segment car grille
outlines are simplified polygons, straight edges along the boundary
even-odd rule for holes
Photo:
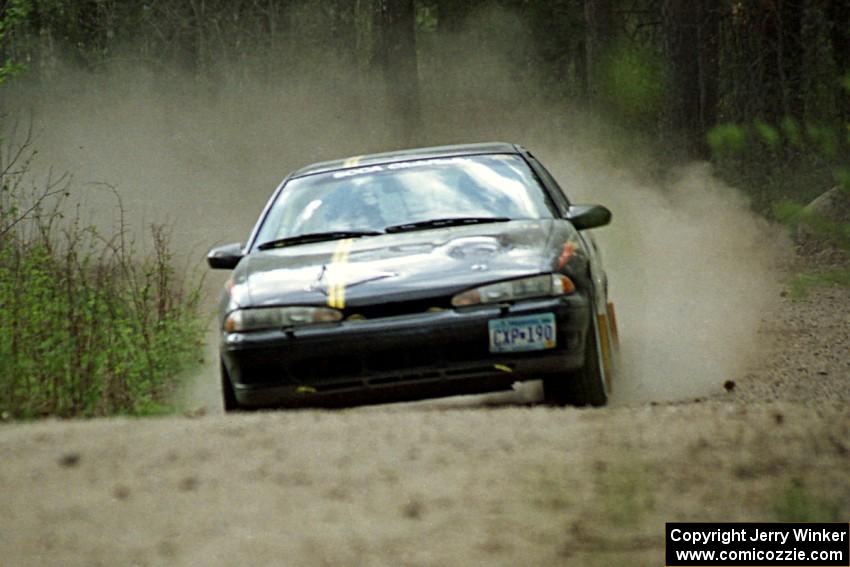
[[[349,319],[373,319],[407,315],[451,309],[450,298],[435,298],[432,299],[398,302],[378,304],[359,307],[347,307],[344,311],[344,318]]]
[[[288,374],[295,382],[328,380],[349,376],[378,376],[391,373],[412,371],[413,374],[421,373],[423,369],[439,369],[458,363],[480,361],[488,357],[488,346],[475,342],[454,344],[437,347],[425,347],[419,346],[360,352],[362,353],[310,357],[302,359],[289,365]]]
[[[340,344],[337,352],[326,350],[320,354],[294,357],[291,353],[284,353],[276,349],[254,351],[243,360],[241,381],[246,384],[276,383],[281,384],[308,384],[318,390],[339,389],[352,385],[378,385],[386,383],[444,378],[481,373],[493,374],[497,363],[518,359],[539,357],[540,352],[518,353],[503,357],[495,357],[489,351],[488,343],[479,337],[468,340],[452,340],[436,344],[401,346],[386,348],[362,344],[358,346]],[[563,332],[558,335],[559,350],[582,339],[579,334]]]

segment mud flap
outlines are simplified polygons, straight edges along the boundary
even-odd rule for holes
[[[615,370],[614,355],[619,349],[619,339],[615,312],[613,302],[607,302],[606,314],[597,314],[600,344],[600,348],[602,352],[603,367],[606,385],[609,395],[612,390],[612,377]]]
[[[609,323],[610,323],[611,333],[613,341],[613,345],[616,350],[619,350],[619,336],[616,315],[614,306],[613,302],[607,302],[607,312]]]

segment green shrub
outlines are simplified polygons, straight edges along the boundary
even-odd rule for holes
[[[771,506],[773,515],[776,520],[782,522],[838,522],[840,518],[840,504],[836,501],[823,499],[813,494],[799,481],[793,480],[790,484],[777,491],[776,497]]]
[[[165,411],[183,370],[199,360],[204,329],[199,314],[200,279],[186,280],[176,273],[165,230],[155,226],[151,229],[152,253],[138,255],[123,226],[113,235],[101,235],[95,228],[62,216],[63,201],[68,195],[65,183],[49,183],[46,188],[27,194],[22,189],[27,167],[17,167],[0,167],[0,249],[0,416],[22,418],[53,415],[65,417],[122,414],[147,414]]]
[[[786,116],[774,124],[758,119],[748,123],[719,123],[706,132],[706,139],[719,174],[725,181],[742,189],[750,196],[755,210],[769,214],[783,208],[784,202],[807,203],[835,185],[850,191],[850,124],[805,122]]]
[[[836,268],[834,269],[814,271],[795,274],[789,281],[789,297],[794,301],[805,299],[812,289],[834,286],[850,287],[850,269],[844,268]]]

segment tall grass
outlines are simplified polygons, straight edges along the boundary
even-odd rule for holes
[[[119,200],[121,222],[114,234],[103,235],[94,227],[81,222],[79,208],[71,219],[66,215],[69,180],[63,177],[33,186],[27,171],[33,154],[28,141],[11,150],[5,146],[0,165],[0,415],[9,418],[91,416],[118,414],[146,414],[166,411],[168,400],[179,385],[180,372],[199,360],[204,329],[199,315],[200,281],[176,272],[166,230],[159,226],[151,226],[152,252],[140,255],[127,233]]]

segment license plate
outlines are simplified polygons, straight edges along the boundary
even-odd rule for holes
[[[492,320],[488,322],[489,332],[490,352],[522,352],[549,349],[556,347],[556,327],[554,314],[548,313],[536,315],[513,317]]]

